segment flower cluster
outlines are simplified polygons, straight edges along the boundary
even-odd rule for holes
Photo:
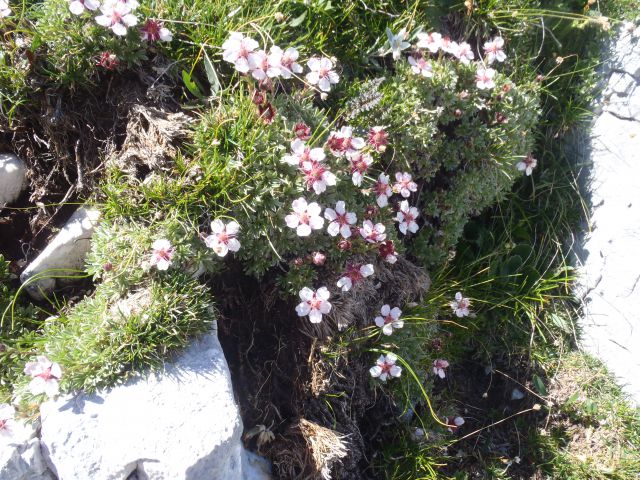
[[[215,219],[211,224],[211,234],[203,238],[205,245],[214,251],[214,253],[220,257],[225,257],[229,251],[234,252],[239,251],[241,245],[237,237],[240,230],[240,226],[234,219],[226,224],[220,219]],[[149,265],[154,266],[161,271],[167,270],[172,264],[175,253],[175,248],[168,239],[156,239],[152,245],[152,250],[149,260]]]
[[[284,50],[278,46],[274,45],[268,51],[260,49],[257,41],[239,32],[231,32],[230,36],[223,44],[223,60],[233,64],[235,69],[242,74],[249,74],[260,83],[264,90],[271,88],[271,80],[277,78],[288,79],[304,73],[304,68],[298,63],[299,51],[293,47],[289,47]],[[326,57],[311,57],[306,64],[309,70],[305,77],[307,82],[311,85],[316,85],[321,92],[329,92],[332,85],[338,83],[340,77],[335,71],[334,61]]]
[[[98,0],[71,0],[69,3],[69,9],[71,13],[78,16],[82,15],[86,12],[100,12],[95,18],[96,23],[109,29],[116,35],[124,37],[127,33],[129,28],[138,25],[138,17],[134,14],[139,5],[138,0],[104,0],[102,3]],[[172,33],[159,20],[148,19],[140,30],[141,39],[148,42],[163,41],[171,41],[173,37]]]

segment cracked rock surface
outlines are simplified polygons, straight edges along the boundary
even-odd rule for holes
[[[582,279],[580,287],[584,295],[584,314],[581,324],[583,331],[582,345],[586,350],[604,361],[636,403],[640,405],[640,28],[633,32],[624,32],[612,43],[601,76],[608,81],[598,101],[585,152],[591,170],[588,188],[593,210],[583,247],[584,255],[579,264]]]

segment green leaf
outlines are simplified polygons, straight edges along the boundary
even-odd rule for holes
[[[538,375],[534,374],[532,378],[532,381],[535,388],[541,396],[545,396],[547,395],[547,391],[543,381]]]
[[[203,98],[203,95],[198,86],[192,78],[190,73],[185,70],[182,70],[182,79],[186,87],[189,91],[191,93],[195,96],[199,98]]]
[[[304,20],[306,17],[307,13],[306,9],[301,15],[292,20],[289,24],[292,27],[296,27],[300,25]]]
[[[212,96],[216,96],[220,89],[221,85],[213,64],[206,51],[204,51],[204,63],[206,75],[211,87],[211,92]]]

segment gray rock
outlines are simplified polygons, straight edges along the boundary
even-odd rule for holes
[[[0,438],[0,480],[55,480],[55,478],[48,469],[45,461],[41,453],[40,439],[35,438],[35,433],[32,428],[25,426],[12,439]]]
[[[72,275],[83,268],[86,255],[90,248],[90,240],[101,213],[93,208],[80,207],[71,217],[60,231],[35,260],[30,263],[22,273],[20,277],[21,281],[25,286],[26,291],[35,299],[42,299],[46,293],[52,292],[56,285],[57,277],[68,275]]]
[[[26,186],[26,166],[24,162],[15,155],[7,153],[0,153],[0,209],[18,199],[19,196]]]
[[[167,364],[164,370],[135,379],[124,385],[90,395],[66,396],[41,405],[42,439],[44,453],[60,480],[124,480],[129,478],[161,480],[264,480],[270,478],[265,461],[245,451],[241,439],[243,427],[234,398],[227,364],[215,332],[195,341],[173,364]]]

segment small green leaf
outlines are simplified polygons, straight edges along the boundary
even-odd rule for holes
[[[206,75],[211,87],[211,92],[212,96],[216,96],[216,95],[220,90],[221,85],[213,64],[208,55],[206,51],[204,51],[204,63]]]
[[[538,375],[534,374],[532,378],[533,385],[541,396],[545,396],[547,395],[547,391],[543,381]]]
[[[291,21],[289,25],[292,27],[296,27],[300,25],[304,20],[306,17],[307,13],[306,9],[302,14]]]
[[[182,78],[184,83],[186,87],[189,91],[191,93],[195,96],[199,98],[203,97],[202,93],[195,82],[191,79],[191,74],[185,70],[182,70]]]

